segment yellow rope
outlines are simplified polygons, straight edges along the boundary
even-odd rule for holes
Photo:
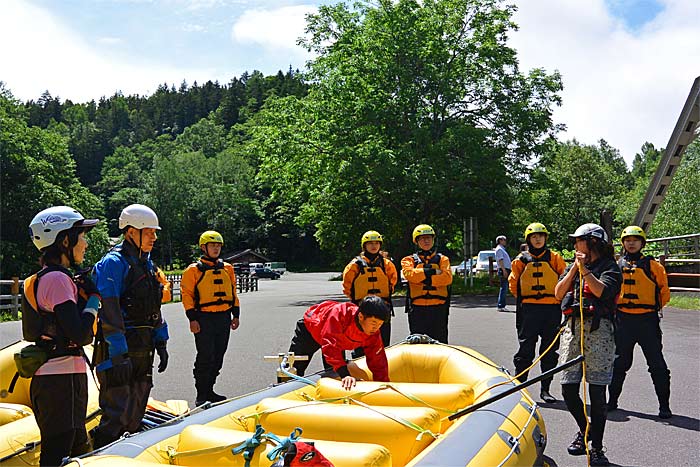
[[[475,402],[477,400],[487,392],[491,391],[493,389],[502,385],[508,384],[514,381],[524,374],[530,371],[549,351],[553,348],[554,344],[558,342],[559,337],[563,331],[563,327],[560,327],[559,331],[553,340],[544,352],[539,355],[533,362],[531,365],[515,376],[509,377],[506,380],[493,385],[483,390],[479,395],[474,398]]]
[[[409,400],[437,411],[452,414],[457,411],[433,405],[414,395],[408,392],[401,391],[393,385],[389,383],[385,383],[369,391],[360,391],[352,393],[346,396],[331,398],[316,399],[306,394],[303,396],[305,400],[312,401],[332,403],[342,401],[348,403],[353,400],[358,400],[363,397],[377,392],[389,389],[395,392]]]
[[[435,434],[430,431],[425,429],[414,423],[401,417],[390,415],[376,409],[369,405],[347,396],[345,397],[331,399],[334,401],[344,400],[348,403],[358,405],[375,412],[400,424],[415,430],[419,432],[417,439],[420,439],[425,433],[437,438],[439,434]],[[255,418],[257,424],[260,424],[259,420],[262,415],[270,414],[303,407],[306,405],[322,405],[331,403],[324,400],[312,400],[301,405],[290,407],[285,407],[278,409],[267,410],[237,417],[238,423],[244,426],[248,425],[244,422],[251,418]]]

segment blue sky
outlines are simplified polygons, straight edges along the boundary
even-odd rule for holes
[[[305,15],[327,1],[297,0],[4,0],[0,1],[0,79],[21,100],[36,99],[47,88],[54,96],[81,102],[120,90],[126,94],[149,94],[162,82],[174,83],[213,80],[225,82],[245,71],[259,70],[268,74],[291,67],[302,69],[309,56],[294,41],[303,31]],[[555,118],[569,127],[562,139],[574,138],[592,144],[602,137],[619,149],[629,163],[645,139],[664,147],[692,83],[700,70],[700,0],[520,0],[515,20],[521,29],[511,36],[511,45],[518,50],[522,69],[542,67],[549,71],[560,70],[564,79],[563,106],[555,112]]]

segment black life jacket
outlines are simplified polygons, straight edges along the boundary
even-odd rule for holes
[[[121,255],[128,264],[129,268],[120,298],[120,305],[123,312],[125,325],[130,326],[146,326],[155,327],[162,321],[161,314],[162,284],[158,281],[155,269],[150,267],[146,260],[142,260],[131,255],[121,245],[113,248],[114,251]]]
[[[28,341],[33,342],[47,350],[50,358],[69,355],[80,355],[80,347],[65,336],[56,319],[55,313],[44,309],[40,307],[37,296],[39,281],[46,274],[53,271],[58,271],[64,273],[73,281],[73,275],[69,270],[59,265],[50,265],[24,280],[24,292],[22,298],[22,326],[23,338]]]
[[[594,317],[591,326],[591,332],[599,328],[600,320],[603,319],[613,320],[615,311],[615,300],[611,303],[601,300],[592,294],[587,294],[584,288],[583,299],[583,311],[584,317],[590,316]],[[564,297],[561,304],[561,309],[564,315],[576,319],[580,317],[580,282],[578,276],[573,281],[572,288]],[[603,259],[591,269],[591,274],[599,279],[603,271],[601,266],[604,266]]]

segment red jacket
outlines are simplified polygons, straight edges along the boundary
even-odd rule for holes
[[[368,368],[372,372],[374,381],[389,382],[388,371],[388,365],[380,333],[368,335],[361,330],[357,322],[358,306],[350,302],[341,303],[330,301],[325,301],[307,309],[304,315],[304,324],[316,342],[320,344],[323,355],[326,360],[336,371],[346,365],[343,351],[363,347],[365,352]]]

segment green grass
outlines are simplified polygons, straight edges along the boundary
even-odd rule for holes
[[[0,311],[0,322],[15,321],[15,320],[12,315],[12,313],[8,310],[2,310],[4,311]],[[18,319],[21,319],[21,310],[18,314]]]
[[[473,287],[471,284],[471,279],[467,277],[466,286],[464,282],[464,277],[460,276],[454,276],[452,287],[452,296],[477,295],[497,295],[500,288],[499,286],[489,285],[489,279],[488,275],[476,275],[473,280]]]
[[[672,307],[691,310],[700,310],[700,296],[696,295],[695,296],[679,295],[672,295],[668,305]]]

